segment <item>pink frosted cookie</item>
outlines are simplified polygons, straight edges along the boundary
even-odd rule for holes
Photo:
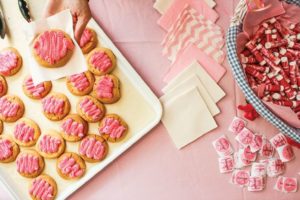
[[[17,169],[17,170],[19,173],[21,175],[28,178],[33,178],[39,176],[42,172],[44,168],[45,164],[43,159],[36,151],[32,150],[23,150],[18,156],[16,161]]]
[[[60,93],[53,93],[47,96],[48,97],[43,98],[42,103],[43,112],[45,116],[49,119],[53,121],[58,121],[62,119],[69,113],[70,109],[70,104],[68,99],[64,94]]]
[[[78,154],[74,153],[67,152],[60,156],[57,161],[56,168],[59,175],[63,178],[69,180],[73,179],[77,179],[81,178],[84,174],[86,169],[86,166],[84,161]]]
[[[60,136],[60,134],[54,131],[48,131],[47,133],[42,135],[39,139],[36,146],[37,151],[45,158],[56,158],[58,157],[64,152],[65,148],[65,143],[64,139]]]
[[[25,118],[21,118],[16,124],[13,131],[14,138],[15,142],[21,146],[27,147],[32,146],[35,144],[40,135],[40,129],[38,125],[33,121],[31,119]]]
[[[83,53],[86,54],[90,52],[90,51],[96,47],[98,42],[96,33],[95,32],[95,31],[90,28],[85,28],[85,29],[81,37],[80,42],[79,44],[81,48]]]
[[[74,114],[70,114],[64,118],[60,127],[61,129],[61,134],[63,138],[67,141],[74,142],[80,141],[81,139],[87,135],[88,129],[88,123],[79,116],[80,115]]]
[[[96,98],[89,96],[85,96],[81,98],[77,104],[77,113],[84,119],[89,122],[97,122],[101,120],[104,117],[105,113],[105,108]]]
[[[64,65],[68,62],[72,55],[75,46],[74,45],[72,41],[72,40],[68,34],[60,30],[49,30],[40,34],[35,40],[33,44],[33,54],[37,62],[42,66],[52,68],[60,67]]]
[[[0,98],[0,119],[4,121],[5,122],[14,122],[21,118],[23,116],[24,112],[24,105],[22,101],[19,97],[12,95],[6,95]]]
[[[10,47],[11,48],[6,48],[1,51],[0,54],[0,75],[7,76],[11,76],[17,73],[20,69],[22,65],[22,58],[18,51],[14,48]]]
[[[119,116],[115,114],[109,114],[104,117],[99,124],[99,128],[98,129],[101,136],[110,142],[118,142],[120,141],[127,135],[128,131],[128,126],[124,120]]]
[[[57,185],[54,179],[47,175],[43,174],[32,180],[32,181],[29,187],[29,193],[32,199],[37,200],[54,200],[56,196],[57,192]]]
[[[41,99],[43,98],[51,91],[52,85],[51,81],[49,81],[43,82],[37,85],[34,85],[33,81],[31,76],[27,76],[24,80],[23,82],[23,86],[22,87],[25,94],[27,96],[30,98],[35,99]]]
[[[87,71],[86,72],[72,75],[68,77],[67,76],[66,82],[68,90],[73,94],[78,96],[82,96],[87,94],[90,93],[93,87],[94,81],[95,80],[93,75],[91,72]]]
[[[6,80],[3,76],[0,75],[0,97],[4,96],[7,92],[8,88]]]
[[[13,162],[19,154],[20,150],[18,146],[10,137],[5,135],[1,135],[0,138],[0,163],[6,163]]]
[[[98,75],[104,75],[109,73],[115,68],[116,64],[116,59],[112,51],[109,49],[101,47],[97,48],[96,48],[89,53],[87,57],[87,61],[88,63],[89,69],[93,74]]]
[[[79,149],[79,153],[80,155],[85,161],[90,162],[98,162],[104,159],[106,156],[108,152],[108,146],[106,140],[100,136],[92,134],[91,134],[87,136],[80,142]]]
[[[120,92],[120,85],[119,80],[116,76],[112,75],[105,75],[98,77],[94,85],[92,95],[93,96],[103,103],[105,103],[109,104],[117,102],[120,98],[121,97]]]

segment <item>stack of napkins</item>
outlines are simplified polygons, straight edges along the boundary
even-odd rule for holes
[[[166,32],[162,42],[162,53],[170,60],[171,64],[167,73],[163,78],[167,85],[163,90],[164,94],[161,99],[164,109],[164,113],[162,121],[169,133],[177,148],[181,148],[192,142],[201,136],[216,128],[217,124],[213,117],[220,113],[217,103],[225,96],[224,91],[217,84],[226,72],[225,68],[221,65],[225,59],[224,46],[225,42],[223,29],[215,23],[219,16],[214,9],[216,5],[215,0],[156,0],[154,6],[162,15],[158,23]]]
[[[225,94],[215,81],[214,81],[199,63],[195,60],[178,75],[163,88],[164,95],[160,99],[164,108],[164,114],[162,118],[162,121],[170,135],[177,148],[181,148],[192,142],[201,136],[217,127],[214,117],[215,116],[220,113],[220,111],[216,104]]]

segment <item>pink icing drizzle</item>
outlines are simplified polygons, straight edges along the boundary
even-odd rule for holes
[[[96,88],[97,96],[101,97],[102,98],[112,98],[113,96],[113,89],[114,85],[113,81],[110,77],[106,76],[99,80],[98,86],[97,84]]]
[[[57,98],[56,99],[53,95],[42,100],[43,108],[44,112],[48,113],[49,114],[63,114],[64,110],[65,103],[63,99]]]
[[[86,138],[81,142],[79,150],[81,155],[84,155],[88,157],[88,158],[95,159],[99,160],[99,159],[103,158],[103,157],[105,153],[105,146],[99,141],[98,141],[94,138]]]
[[[19,140],[20,141],[25,142],[29,142],[34,140],[34,128],[31,127],[26,124],[27,123],[22,122],[17,124],[14,130],[14,134],[15,138]]]
[[[9,75],[12,70],[17,67],[18,58],[16,54],[14,52],[10,51],[6,51],[0,54],[0,73],[2,73],[4,75]]]
[[[41,97],[43,92],[45,91],[44,83],[41,83],[35,86],[33,82],[32,77],[28,77],[30,78],[26,79],[25,84],[26,89],[35,97]]]
[[[57,138],[53,137],[49,135],[44,135],[40,141],[39,142],[39,147],[42,152],[49,154],[58,152],[59,148],[61,144],[61,140]]]
[[[83,110],[85,114],[89,116],[94,120],[100,120],[101,114],[102,116],[102,111],[96,106],[92,100],[88,98],[84,98],[80,104],[81,109]]]
[[[68,51],[68,50],[72,50],[74,49],[74,45],[70,40],[66,38],[63,32],[59,31],[47,31],[42,34],[34,45],[34,48],[37,54],[38,55],[44,60],[50,63],[50,64],[54,64],[58,61],[65,57]]]
[[[37,156],[28,154],[26,154],[19,157],[18,158],[16,162],[17,164],[17,171],[20,173],[33,173],[39,170],[39,158]]]
[[[84,128],[83,124],[79,123],[74,120],[70,118],[66,120],[61,126],[62,130],[68,135],[77,136],[81,138],[85,136],[84,132],[83,134]]]
[[[7,139],[4,139],[0,140],[0,160],[4,160],[10,157],[13,153],[13,147],[11,141],[10,141]]]
[[[103,72],[105,72],[112,66],[112,62],[109,56],[104,52],[97,52],[93,54],[91,58],[91,63],[94,67]]]
[[[110,137],[114,139],[116,138],[120,138],[123,134],[126,129],[123,125],[121,125],[119,121],[115,119],[111,118],[106,118],[104,122],[104,126],[99,128],[100,132],[105,134],[109,134]]]
[[[74,158],[70,157],[64,157],[60,162],[58,166],[62,173],[69,176],[69,177],[73,178],[81,176],[84,172],[84,170],[80,168],[80,166],[76,161]]]
[[[69,80],[71,81],[72,85],[78,89],[79,91],[83,91],[84,90],[88,87],[89,87],[90,83],[88,79],[85,74],[86,73],[81,73],[77,74],[70,76]]]
[[[84,47],[87,43],[91,41],[92,37],[92,33],[89,29],[85,29],[81,37],[80,42],[80,47]]]
[[[5,117],[15,117],[20,107],[21,106],[17,103],[12,102],[10,101],[5,97],[4,97],[0,99],[0,113]]]
[[[54,189],[52,185],[51,185],[45,180],[41,178],[38,178],[34,180],[31,188],[30,189],[29,193],[33,196],[38,199],[45,200],[51,200],[53,197],[53,193]]]

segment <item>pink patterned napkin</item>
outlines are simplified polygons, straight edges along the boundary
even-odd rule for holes
[[[218,18],[219,17],[217,12],[213,9],[208,6],[203,0],[175,0],[172,4],[161,17],[158,21],[159,25],[166,30],[169,30],[172,25],[177,18],[177,17],[181,12],[184,8],[186,4],[187,4],[194,8],[198,13],[202,15],[207,19],[215,23]]]
[[[216,62],[210,57],[205,54],[202,50],[198,48],[194,45],[191,44],[188,46],[179,53],[175,62],[171,65],[170,69],[164,78],[164,82],[168,82],[181,72],[183,70],[189,66],[196,59],[199,63],[212,78],[214,80],[217,82],[221,79],[226,72],[226,69]]]
[[[199,48],[208,55],[212,57],[216,61],[219,63],[223,62],[225,55],[222,49],[225,43],[222,30],[219,26],[215,24],[211,21],[206,19],[203,15],[201,15],[193,8],[187,4],[186,4],[174,23],[169,30],[162,42],[163,47],[163,54],[168,56],[169,59],[173,62],[175,61],[179,52],[191,43],[195,44]]]

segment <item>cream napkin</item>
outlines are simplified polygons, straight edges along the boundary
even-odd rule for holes
[[[205,88],[203,84],[199,79],[197,75],[196,76],[195,74],[188,77],[184,80],[181,82],[180,82],[172,88],[169,88],[164,96],[164,98],[170,99],[175,96],[186,91],[192,87],[196,87],[208,108],[212,116],[214,116],[220,113],[220,111],[216,104],[209,94],[207,90]]]
[[[155,2],[153,7],[161,14],[164,14],[169,7],[170,7],[174,0],[156,0],[156,2]],[[211,0],[207,0],[209,1]]]
[[[196,87],[193,87],[185,92],[178,95],[172,98],[168,98],[167,96],[162,96],[160,99],[163,105],[164,109],[164,113],[162,119],[162,121],[168,132],[173,141],[178,149],[183,147],[192,142],[203,135],[217,127],[217,125]]]
[[[193,61],[191,65],[183,70],[183,71],[173,78],[162,90],[165,94],[166,93],[176,87],[183,81],[184,81],[189,77],[192,75],[196,75],[199,79],[205,86],[206,90],[215,103],[216,102],[217,102],[225,96],[225,92],[222,89],[208,74],[203,68],[197,61]]]
[[[73,23],[71,14],[69,10],[65,10],[57,14],[46,19],[42,19],[26,24],[24,28],[25,30],[26,37],[28,44],[27,58],[30,64],[28,64],[34,83],[38,84],[44,81],[54,80],[74,74],[83,72],[87,70],[87,64],[85,59],[80,48],[76,42],[75,42],[73,30]],[[62,30],[68,34],[72,39],[74,43],[75,47],[71,58],[65,66],[57,68],[47,68],[39,65],[36,61],[32,54],[32,50],[33,42],[37,35],[49,29],[58,29]]]
[[[210,8],[214,8],[216,6],[216,2],[213,0],[204,0]]]

